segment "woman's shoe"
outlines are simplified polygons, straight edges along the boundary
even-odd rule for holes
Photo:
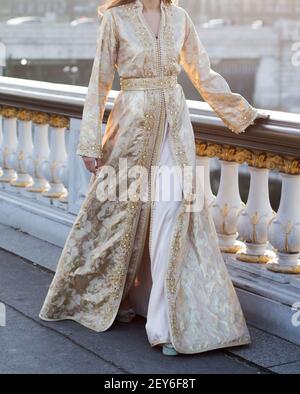
[[[126,323],[130,323],[136,316],[135,311],[131,308],[127,309],[121,309],[118,311],[116,319],[120,322]]]
[[[178,354],[178,353],[175,349],[171,343],[164,343],[162,346],[162,353],[167,356],[177,356]]]

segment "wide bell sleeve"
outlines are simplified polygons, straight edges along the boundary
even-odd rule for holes
[[[250,105],[246,99],[239,94],[233,93],[225,79],[218,73],[211,69],[210,59],[199,37],[193,22],[185,10],[186,20],[186,27],[185,38],[180,55],[180,62],[191,81],[202,97],[211,107],[215,112],[223,121],[228,128],[235,133],[239,133],[244,132],[247,127],[252,124],[258,115],[258,110]]]
[[[101,17],[101,21],[98,32],[96,51],[86,97],[83,111],[79,137],[79,141],[77,147],[76,154],[83,156],[93,157],[98,158],[102,158],[102,121],[108,94],[111,88],[114,79],[117,54],[117,36],[113,16],[110,10],[106,10]]]

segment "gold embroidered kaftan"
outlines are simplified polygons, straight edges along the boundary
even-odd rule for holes
[[[96,54],[85,104],[77,154],[93,157],[103,156],[105,163],[111,166],[120,174],[119,158],[126,158],[129,171],[132,166],[141,165],[149,169],[156,161],[160,150],[165,121],[169,121],[172,151],[177,166],[196,166],[194,135],[183,90],[176,80],[182,66],[201,95],[234,133],[241,133],[257,118],[257,111],[241,95],[232,93],[226,81],[217,73],[211,70],[208,56],[200,40],[190,17],[184,9],[178,6],[161,3],[161,20],[160,33],[157,40],[142,14],[142,4],[140,0],[106,10],[103,15],[99,31]],[[127,295],[133,284],[141,260],[151,208],[151,204],[140,201],[98,201],[98,187],[101,170],[92,177],[86,197],[65,244],[56,273],[40,313],[41,318],[47,320],[72,319],[96,331],[106,331],[114,321],[122,298]],[[165,283],[172,343],[180,353],[195,353],[217,348],[249,343],[250,339],[241,308],[218,246],[216,231],[205,202],[201,212],[188,212],[186,208],[187,202],[183,200],[177,214],[173,230]],[[101,125],[106,99],[112,84],[116,67],[124,87],[116,98],[107,123],[105,135],[101,141]]]

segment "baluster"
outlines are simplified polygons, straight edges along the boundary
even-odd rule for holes
[[[197,164],[204,167],[204,191],[207,202],[209,207],[211,207],[216,198],[212,191],[211,187],[210,174],[210,159],[217,156],[221,154],[222,149],[220,145],[216,144],[208,144],[204,142],[196,142]]]
[[[2,111],[2,107],[0,107],[0,178],[3,174],[2,167],[1,167],[2,159],[3,155],[2,157],[3,138],[3,120]]]
[[[49,127],[48,123],[50,118],[48,114],[38,112],[34,112],[32,116],[32,121],[34,125],[34,129],[33,148],[32,154],[26,161],[26,167],[27,171],[32,177],[32,184],[26,187],[24,194],[33,198],[35,198],[41,193],[45,191],[49,188],[49,184],[43,175],[41,171],[41,165],[44,161],[48,159],[49,155],[48,131]]]
[[[85,196],[91,176],[91,175],[85,168],[82,158],[78,155],[76,153],[81,124],[81,119],[70,118],[70,125],[67,136],[68,137],[67,141],[68,143],[67,147],[68,161],[68,175],[63,177],[62,180],[68,191],[68,212],[73,214],[77,214]]]
[[[17,178],[11,181],[9,184],[17,188],[23,188],[27,186],[32,184],[32,177],[27,172],[26,165],[26,161],[32,153],[33,146],[32,139],[32,123],[31,119],[33,114],[31,111],[23,110],[19,110],[17,117],[19,122],[18,145],[16,153],[12,157],[11,161],[13,167],[17,174]]]
[[[66,128],[64,133],[65,139],[66,148],[65,149],[67,152],[67,157],[62,165],[58,171],[58,176],[61,181],[66,189],[66,193],[62,194],[62,196],[57,199],[53,199],[53,204],[58,207],[64,209],[68,209],[69,201],[70,173],[70,161],[69,157],[70,147],[70,133],[66,133],[67,129],[69,132],[70,128],[70,122],[68,121],[67,125],[68,129]]]
[[[222,252],[231,253],[235,253],[241,249],[242,245],[236,241],[238,235],[237,230],[237,225],[238,215],[244,205],[240,197],[238,179],[239,163],[221,160],[221,175],[220,184],[216,199],[212,205],[211,210],[218,235],[220,248]]]
[[[282,173],[282,190],[280,203],[278,211],[275,217],[270,224],[268,233],[270,242],[277,251],[278,262],[271,262],[266,265],[267,269],[274,272],[300,274],[300,263],[299,259],[300,253],[300,181],[300,175],[293,175]]]
[[[3,124],[3,135],[2,150],[0,160],[0,165],[2,168],[2,174],[0,177],[0,185],[2,182],[2,187],[9,189],[9,182],[15,179],[17,175],[10,162],[11,159],[17,148],[17,126],[16,128],[17,120],[17,109],[13,107],[8,107],[6,106],[2,108]]]
[[[208,206],[210,207],[213,203],[214,202],[216,197],[214,195],[211,188],[210,175],[210,158],[205,156],[201,157],[197,156],[197,166],[199,166],[203,167],[203,174],[204,180],[203,178],[204,186],[204,193],[207,203]]]
[[[238,218],[237,228],[241,240],[245,241],[246,248],[245,252],[239,252],[236,257],[239,260],[247,262],[260,263],[266,263],[275,256],[266,251],[268,236],[268,225],[275,214],[272,209],[270,204],[268,182],[269,170],[264,168],[248,167],[251,175],[249,194],[245,209],[241,212]]]
[[[45,177],[49,181],[50,189],[42,193],[42,197],[46,197],[48,199],[60,199],[61,203],[67,196],[67,190],[62,182],[61,176],[67,169],[67,158],[65,138],[65,132],[69,125],[69,119],[61,116],[57,116],[53,115],[50,119],[51,132],[50,147],[50,153],[49,160],[44,162],[42,165],[42,171]]]

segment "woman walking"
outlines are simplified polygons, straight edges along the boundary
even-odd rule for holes
[[[151,346],[162,346],[164,354],[197,353],[224,347],[248,344],[250,339],[241,308],[218,246],[216,231],[204,197],[198,209],[191,209],[191,193],[185,193],[180,173],[191,167],[191,190],[195,192],[196,176],[196,161],[194,135],[183,90],[176,80],[182,66],[198,91],[232,132],[241,133],[258,118],[266,117],[247,102],[241,95],[233,93],[224,79],[211,69],[209,59],[188,13],[171,0],[114,0],[107,2],[102,18],[97,41],[97,48],[84,109],[77,153],[81,156],[92,175],[87,194],[67,239],[58,264],[57,270],[40,313],[40,318],[46,320],[72,319],[97,332],[106,331],[116,319],[130,322],[135,315],[130,303],[130,293],[139,286],[139,296],[147,306],[146,332]],[[120,191],[125,181],[127,190],[134,186],[135,179],[125,177],[124,162],[129,172],[137,167],[145,168],[149,174],[154,165],[157,170],[148,182],[147,198],[130,198],[103,199],[104,185],[111,187],[114,183],[107,175],[107,168],[113,169],[116,190]],[[121,88],[108,119],[105,134],[102,139],[102,121],[107,97],[113,82],[115,70],[119,72]],[[145,286],[138,281],[138,274],[146,261],[151,272],[151,292],[147,295]],[[176,171],[169,177],[167,172],[175,167]]]

